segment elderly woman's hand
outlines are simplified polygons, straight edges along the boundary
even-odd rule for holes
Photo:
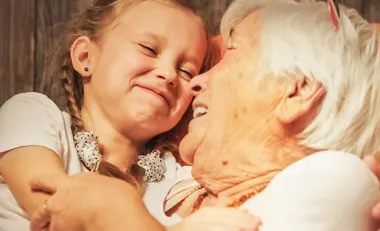
[[[31,219],[31,231],[39,231],[43,230],[58,231],[68,230],[72,231],[79,230],[95,230],[99,231],[108,230],[116,231],[135,230],[164,230],[164,227],[159,224],[155,219],[151,217],[146,209],[138,192],[130,185],[123,181],[116,179],[107,177],[94,173],[80,173],[70,177],[60,177],[45,175],[38,177],[31,182],[32,189],[53,194],[49,200],[34,213]]]
[[[367,165],[376,176],[380,182],[380,162],[373,156],[368,156],[364,158],[364,160]],[[377,229],[380,231],[380,201],[373,207],[372,212],[372,216],[374,219],[374,221],[376,224]]]

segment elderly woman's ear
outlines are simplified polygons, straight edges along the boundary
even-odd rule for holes
[[[326,92],[321,82],[314,80],[309,79],[303,75],[296,75],[294,76],[289,76],[290,81],[286,85],[285,93],[282,98],[280,102],[277,106],[275,110],[275,114],[277,118],[281,123],[286,124],[290,124],[294,123],[300,119],[311,116],[315,116],[317,106],[325,94]]]

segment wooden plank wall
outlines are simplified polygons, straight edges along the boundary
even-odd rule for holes
[[[48,51],[52,50],[56,36],[61,33],[60,26],[66,22],[73,14],[86,8],[92,0],[0,0],[0,106],[9,98],[17,93],[29,91],[39,91],[43,78],[42,78],[45,67],[45,61],[48,56]],[[218,26],[221,16],[226,8],[233,0],[188,0],[200,7],[207,8],[210,23],[214,32],[218,32]],[[380,0],[340,0],[345,4],[356,9],[363,14],[365,18],[371,22],[376,22],[380,23]],[[50,91],[54,99],[57,100],[60,94],[60,86],[56,86],[52,85]]]
[[[19,92],[30,91],[34,90],[35,66],[35,37],[36,23],[35,16],[36,6],[34,1],[28,0],[21,1],[7,0],[0,0],[0,75],[0,104],[13,95]]]

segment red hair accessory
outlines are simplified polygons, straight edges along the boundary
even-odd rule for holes
[[[338,31],[339,29],[339,23],[340,13],[338,4],[336,0],[327,0],[327,2],[329,9],[330,17],[333,24],[335,30]]]

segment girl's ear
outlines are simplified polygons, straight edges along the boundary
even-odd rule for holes
[[[77,38],[72,45],[70,50],[70,54],[73,67],[81,76],[86,77],[91,76],[92,71],[95,66],[96,58],[98,53],[97,49],[98,49],[97,45],[93,42],[86,36],[82,36],[78,38]]]

